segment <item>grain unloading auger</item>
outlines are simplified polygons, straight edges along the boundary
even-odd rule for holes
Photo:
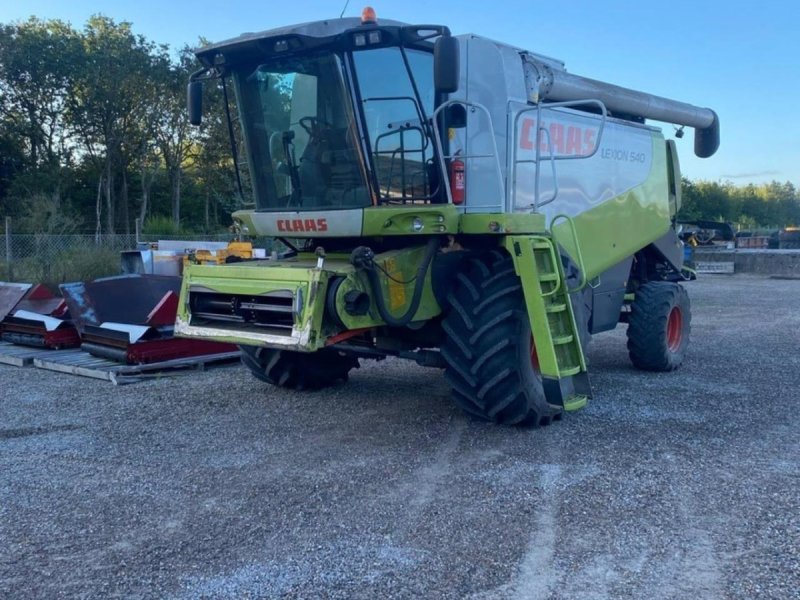
[[[362,358],[404,357],[423,365],[444,368],[456,402],[470,415],[497,422],[543,424],[585,404],[591,393],[584,355],[589,336],[627,322],[629,355],[638,368],[668,371],[681,365],[688,343],[690,311],[674,217],[680,205],[680,173],[675,144],[643,121],[653,118],[695,128],[695,153],[710,157],[719,145],[719,123],[713,111],[568,74],[561,62],[474,35],[452,37],[447,27],[378,21],[369,9],[362,18],[322,21],[250,34],[196,51],[204,68],[193,76],[187,91],[191,121],[200,123],[203,79],[218,79],[235,93],[255,208],[234,213],[234,222],[243,234],[276,237],[288,248],[276,259],[186,268],[175,329],[178,335],[232,342],[242,346],[244,363],[260,380],[290,388],[317,388],[344,379]]]

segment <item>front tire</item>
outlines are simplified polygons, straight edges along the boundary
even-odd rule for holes
[[[676,369],[682,364],[689,344],[691,313],[689,297],[685,289],[677,283],[665,282],[649,282],[639,289],[632,304],[627,333],[627,345],[631,361],[636,368],[652,371],[671,371]]]
[[[546,425],[561,416],[561,408],[546,401],[539,372],[534,368],[535,354],[532,350],[532,335],[520,280],[515,272],[512,259],[506,253],[496,250],[484,255],[467,259],[466,269],[457,275],[453,291],[448,295],[449,311],[442,322],[446,336],[441,352],[447,364],[445,375],[452,388],[452,395],[457,404],[467,413],[479,419],[504,424]]]
[[[249,368],[252,374],[260,380],[281,387],[300,390],[318,389],[329,386],[339,381],[347,381],[350,370],[359,366],[358,359],[331,349],[324,349],[309,353],[296,352],[271,348],[240,346],[242,363]]]

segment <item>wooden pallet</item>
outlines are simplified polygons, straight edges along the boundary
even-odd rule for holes
[[[48,355],[55,351],[49,349],[17,345],[7,342],[0,342],[0,364],[6,364],[21,367],[27,367],[32,365],[35,358]]]
[[[36,356],[33,360],[33,365],[38,368],[110,381],[116,385],[121,385],[151,378],[163,377],[182,369],[204,370],[206,365],[234,361],[239,359],[240,355],[238,351],[183,358],[139,365],[128,365],[97,357],[77,349],[51,351],[44,355]]]

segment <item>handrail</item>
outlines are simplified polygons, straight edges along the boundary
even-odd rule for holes
[[[555,200],[558,194],[558,180],[556,172],[556,165],[553,153],[551,136],[549,131],[540,125],[537,125],[536,150],[536,171],[534,185],[534,213],[539,206],[545,205]],[[552,196],[545,201],[539,202],[540,179],[539,174],[540,154],[539,133],[546,134],[548,148],[554,186]],[[537,123],[541,123],[540,115],[541,111],[537,112]]]
[[[513,127],[511,165],[512,171],[508,211],[513,212],[516,206],[517,182],[517,165],[525,163],[532,163],[536,164],[534,188],[534,200],[531,212],[537,212],[539,208],[554,201],[558,194],[558,182],[556,174],[555,160],[568,160],[585,159],[593,157],[599,149],[608,115],[605,105],[600,100],[588,99],[586,100],[559,102],[545,104],[541,103],[518,111],[514,118]],[[598,107],[601,116],[596,143],[591,153],[567,156],[558,156],[554,155],[549,133],[546,129],[541,126],[541,114],[543,109],[568,108],[590,105]],[[537,128],[535,158],[531,159],[517,159],[519,146],[518,140],[519,122],[522,116],[536,110]],[[542,203],[539,199],[539,191],[541,156],[541,140],[540,136],[542,132],[547,133],[548,154],[547,159],[551,162],[553,175],[554,189],[552,196]]]
[[[450,185],[450,179],[445,160],[457,157],[465,160],[477,158],[494,158],[500,199],[505,198],[505,192],[496,139],[492,122],[491,114],[483,104],[454,99],[443,103],[433,112],[432,117],[434,136],[434,140],[439,158],[440,168],[444,181],[448,203],[452,204],[452,191]],[[484,112],[490,126],[493,154],[469,155],[470,154],[445,155],[440,133],[440,128],[436,126],[436,121],[441,112],[449,106],[459,104]],[[466,139],[465,146],[470,141]]]
[[[553,241],[557,243],[555,228],[556,222],[560,220],[566,221],[569,226],[575,244],[576,260],[579,271],[580,281],[578,286],[571,289],[565,279],[565,290],[568,294],[583,290],[588,284],[585,271],[585,266],[574,221],[569,215],[561,213],[555,216],[552,220],[550,226],[550,230]]]

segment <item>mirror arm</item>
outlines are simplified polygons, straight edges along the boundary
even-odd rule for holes
[[[204,67],[192,73],[189,78],[190,82],[196,81],[204,78],[203,76],[209,72],[209,67]]]

